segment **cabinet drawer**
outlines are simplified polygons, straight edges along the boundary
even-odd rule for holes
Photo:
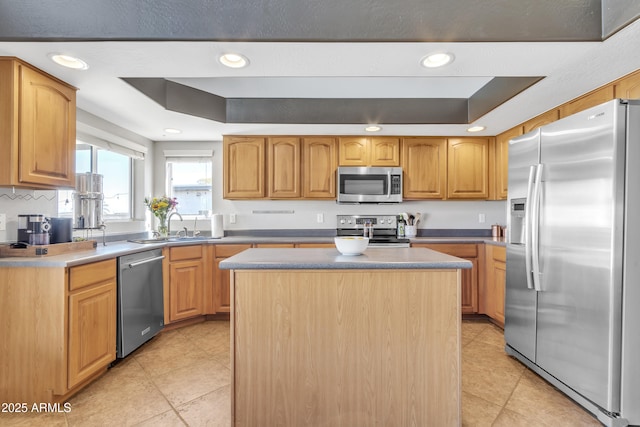
[[[177,261],[189,259],[201,259],[203,256],[203,245],[194,245],[192,246],[177,246],[169,248],[169,255],[170,261]]]
[[[114,280],[116,276],[116,258],[107,260],[69,268],[69,290],[72,291],[84,287],[110,280]]]
[[[506,262],[506,248],[504,247],[498,246],[494,246],[492,249],[492,256],[495,261],[502,262]]]
[[[417,244],[416,247],[425,247],[447,254],[458,257],[469,258],[473,258],[477,257],[477,245],[473,244]]]
[[[235,244],[233,245],[216,245],[215,250],[215,257],[218,258],[230,257],[243,251],[244,250],[251,248],[252,245],[248,244]]]

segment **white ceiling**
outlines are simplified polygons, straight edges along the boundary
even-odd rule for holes
[[[395,43],[157,42],[0,42],[0,55],[18,57],[77,87],[79,108],[154,141],[175,140],[193,141],[221,139],[222,134],[363,134],[362,125],[226,124],[168,111],[120,79],[124,77],[160,77],[227,97],[297,98],[322,97],[357,98],[468,97],[494,76],[547,76],[541,81],[472,123],[488,126],[480,135],[495,135],[556,106],[640,68],[640,21],[636,21],[603,42]],[[464,125],[383,125],[382,135],[464,135],[468,126]],[[80,57],[91,66],[87,71],[67,70],[50,61],[47,54],[59,52]],[[419,59],[434,51],[448,51],[455,54],[455,62],[441,69],[428,69],[420,66]],[[228,69],[216,60],[224,52],[239,52],[251,59],[249,67],[240,70]],[[162,130],[167,127],[183,129],[180,135],[165,135]]]

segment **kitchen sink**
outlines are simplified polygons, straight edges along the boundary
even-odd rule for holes
[[[201,241],[210,239],[206,236],[200,236],[180,237],[177,236],[173,237],[151,238],[135,239],[131,239],[127,241],[129,242],[141,244],[153,244],[171,242],[178,242]]]

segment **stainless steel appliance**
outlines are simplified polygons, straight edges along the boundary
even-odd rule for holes
[[[49,218],[50,226],[50,242],[51,244],[72,242],[72,239],[73,230],[72,225],[72,218],[59,218],[53,217]]]
[[[25,243],[31,245],[46,245],[50,243],[50,237],[49,233],[51,226],[49,219],[45,215],[39,214],[22,214],[18,216],[18,226],[17,233],[18,243]]]
[[[406,248],[410,247],[410,240],[407,238],[397,238],[397,219],[395,215],[337,215],[337,236],[364,236],[366,228],[369,239],[369,247],[391,247]]]
[[[150,339],[163,329],[164,325],[162,260],[162,249],[154,249],[118,257],[117,306],[117,334],[116,353],[118,358],[123,358]]]
[[[88,173],[76,174],[76,190],[73,194],[74,203],[73,208],[74,222],[73,227],[77,229],[99,229],[104,227],[103,220],[103,176],[99,174]]]
[[[338,203],[395,203],[402,202],[402,168],[398,167],[337,167],[337,199]]]
[[[640,150],[640,101],[615,100],[558,121],[509,142],[509,186],[505,323],[506,350],[594,414],[606,425],[640,424],[640,269]]]

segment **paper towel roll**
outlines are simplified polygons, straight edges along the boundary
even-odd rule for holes
[[[224,236],[223,215],[221,214],[212,214],[211,219],[211,236],[214,238],[220,238]]]

